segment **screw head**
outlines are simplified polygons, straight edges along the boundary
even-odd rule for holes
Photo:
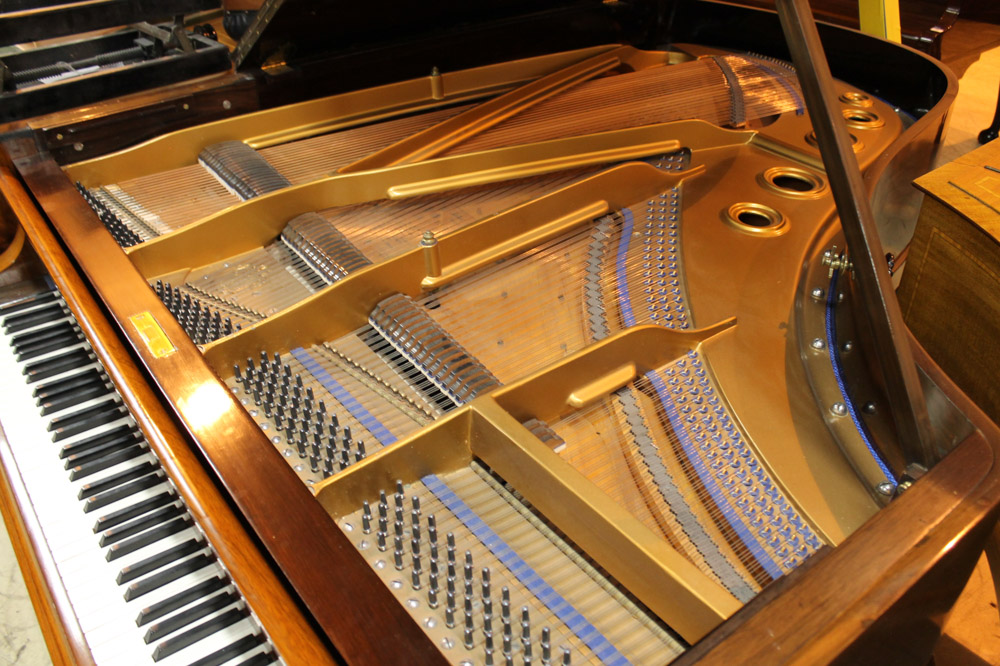
[[[854,347],[854,342],[849,340],[844,342],[841,346],[842,351],[846,353],[851,352]]]
[[[811,342],[811,347],[816,350],[823,350],[825,347],[825,343],[823,339],[819,338],[814,338]]]
[[[843,416],[847,414],[847,409],[846,405],[842,402],[835,402],[830,408],[831,413],[837,416]]]
[[[876,413],[876,406],[874,402],[867,402],[863,407],[863,411],[867,414],[872,414]]]
[[[890,496],[893,494],[894,488],[893,484],[888,482],[884,482],[879,484],[876,488],[879,493],[886,496]]]
[[[811,297],[815,300],[820,301],[824,300],[825,296],[825,290],[819,287],[811,289]]]
[[[223,109],[227,110],[231,109],[232,105],[230,101],[225,99],[222,103]]]

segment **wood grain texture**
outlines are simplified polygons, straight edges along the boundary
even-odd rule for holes
[[[989,144],[922,177],[916,183],[926,194],[899,290],[899,299],[906,323],[931,356],[992,419],[1000,421],[1000,388],[995,380],[1000,373],[1000,211],[1000,175],[984,167],[1000,164],[1000,145]]]
[[[362,664],[436,663],[444,658],[366,564],[358,559],[354,547],[319,505],[247,413],[204,362],[200,353],[127,259],[57,165],[47,155],[33,154],[27,140],[6,146],[9,153],[22,155],[15,163],[27,185],[49,215],[50,221],[75,257],[87,281],[97,287],[101,299],[121,328],[142,364],[148,369],[225,489],[328,638],[347,662]],[[154,358],[133,328],[123,322],[138,312],[150,312],[179,351],[165,358]],[[214,407],[209,417],[201,407],[208,394]],[[30,209],[21,213],[27,217],[38,217]],[[123,384],[131,386],[130,376],[122,376]],[[35,219],[33,225],[42,226],[42,219]]]

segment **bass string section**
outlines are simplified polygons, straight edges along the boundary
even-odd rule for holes
[[[724,55],[603,76],[577,85],[559,95],[530,106],[502,122],[458,143],[444,154],[463,154],[487,149],[686,119],[699,118],[720,126],[737,125],[788,111],[802,112],[802,101],[792,69],[785,64],[748,55]],[[449,107],[255,150],[239,142],[230,141],[205,147],[197,164],[89,189],[92,200],[99,203],[142,241],[175,230],[239,202],[289,184],[295,185],[333,174],[338,168],[460,113],[465,107]]]

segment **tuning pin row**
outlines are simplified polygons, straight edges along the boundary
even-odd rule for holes
[[[303,461],[307,461],[311,471],[327,477],[365,458],[367,453],[364,441],[353,437],[350,425],[341,426],[336,414],[328,413],[324,401],[316,399],[312,388],[306,386],[300,373],[293,373],[291,366],[276,353],[271,357],[262,351],[259,359],[247,358],[244,364],[234,364],[235,381],[243,387],[243,393],[273,421],[277,430],[283,432],[287,443]]]
[[[131,229],[101,201],[79,183],[77,181],[76,186],[78,190],[97,215],[116,242],[122,247],[129,247],[142,243],[142,238]]]
[[[365,534],[376,533],[376,545],[382,553],[392,548],[392,563],[398,572],[408,571],[411,587],[415,592],[426,589],[427,603],[433,610],[443,606],[446,627],[460,630],[464,647],[470,651],[481,643],[485,664],[505,663],[513,665],[515,653],[520,652],[522,664],[532,664],[536,653],[541,665],[552,665],[551,633],[549,627],[543,627],[536,642],[532,636],[530,610],[527,605],[521,607],[518,621],[512,614],[509,587],[501,586],[498,616],[495,609],[491,568],[480,568],[477,587],[475,559],[470,550],[465,550],[460,562],[454,533],[446,533],[442,560],[435,514],[423,516],[419,497],[414,495],[407,501],[403,484],[397,480],[395,492],[391,496],[382,490],[374,511],[367,500],[362,505],[362,529]],[[563,646],[561,664],[571,665],[571,650]]]
[[[158,279],[153,286],[154,291],[181,325],[190,338],[197,344],[204,344],[233,333],[234,329],[231,320],[227,317],[223,319],[220,311],[212,309],[202,304],[200,300],[182,292],[178,287],[174,287]]]

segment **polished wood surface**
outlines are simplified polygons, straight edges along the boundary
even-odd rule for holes
[[[900,27],[904,44],[925,52],[935,57],[940,57],[941,49],[941,41],[944,35],[954,24],[960,13],[962,6],[962,0],[899,0]],[[857,0],[810,0],[810,5],[817,20],[857,29],[859,25],[859,10]],[[774,9],[776,0],[736,0],[739,4],[766,9]]]
[[[49,152],[61,163],[74,162],[120,149],[155,137],[165,132],[254,111],[260,107],[254,77],[248,74],[235,74],[230,72],[204,77],[180,84],[127,95],[89,105],[81,109],[73,109],[35,117],[31,119],[0,126],[0,133],[28,127],[35,130]]]
[[[1000,420],[1000,389],[995,379],[1000,373],[1000,356],[996,352],[996,342],[1000,334],[1000,194],[1000,174],[994,170],[1000,168],[1000,144],[992,142],[918,179],[915,183],[926,195],[900,286],[899,295],[904,317],[914,333],[931,355],[966,393],[994,420]]]

